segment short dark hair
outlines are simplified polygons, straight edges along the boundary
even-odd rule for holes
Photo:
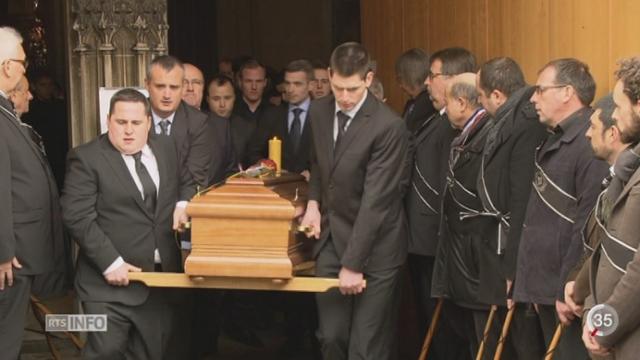
[[[599,115],[599,120],[602,122],[604,130],[609,128],[616,124],[616,120],[611,117],[615,109],[615,103],[613,100],[612,94],[608,94],[597,101],[593,106],[594,110],[600,109],[602,111]]]
[[[326,70],[328,67],[327,63],[324,61],[318,59],[314,59],[311,63],[314,70],[317,69],[321,69]]]
[[[207,85],[207,91],[212,84],[214,84],[219,87],[228,84],[233,88],[233,83],[232,79],[225,75],[221,74],[217,74],[211,79]]]
[[[617,80],[621,80],[623,84],[623,91],[629,98],[633,104],[637,103],[640,98],[640,57],[633,57],[619,61],[619,69],[615,73]]]
[[[294,60],[288,63],[284,70],[285,73],[298,72],[304,72],[306,75],[308,81],[314,80],[313,66],[308,60],[304,59],[300,59],[298,60]]]
[[[512,58],[506,57],[498,57],[490,60],[483,64],[480,69],[479,82],[480,87],[487,95],[495,90],[499,91],[509,98],[516,90],[526,86],[524,75],[520,67]]]
[[[585,106],[589,106],[594,99],[596,86],[595,82],[589,70],[589,66],[585,63],[575,58],[562,58],[560,59],[552,60],[541,69],[539,73],[550,67],[554,68],[556,72],[554,81],[556,85],[569,85],[574,88],[581,103]]]
[[[353,75],[357,74],[364,79],[371,70],[371,63],[369,54],[365,47],[359,43],[355,42],[346,42],[335,48],[331,55],[330,62],[331,71],[345,77],[349,77]]]
[[[442,63],[442,67],[441,74],[448,76],[461,74],[467,72],[476,72],[476,61],[474,55],[467,49],[459,47],[453,47],[440,50],[431,55],[429,62],[430,66],[435,60],[440,60]]]
[[[149,64],[147,68],[146,77],[149,81],[151,77],[151,70],[153,66],[159,66],[163,69],[168,72],[178,66],[184,70],[184,65],[182,61],[175,57],[170,55],[162,55],[153,59]]]
[[[233,84],[233,80],[231,80],[231,78],[226,75],[220,74],[218,74],[212,78],[211,79],[207,85],[207,94],[209,93],[209,89],[211,86],[211,84],[215,84],[217,86],[224,86],[228,84],[231,86],[231,89],[234,89]]]
[[[419,48],[414,48],[406,51],[398,58],[395,64],[395,70],[397,78],[406,85],[415,88],[424,88],[424,82],[428,75],[429,71],[429,57],[426,52]]]
[[[255,69],[259,68],[263,69],[265,76],[265,80],[267,76],[267,70],[265,66],[257,60],[255,59],[249,59],[245,61],[244,61],[240,67],[238,71],[240,77],[242,80],[243,72],[246,69]]]
[[[125,88],[118,91],[111,97],[109,107],[109,116],[111,115],[114,109],[116,103],[121,102],[142,103],[144,106],[146,115],[151,117],[151,107],[149,102],[144,94],[133,88]]]

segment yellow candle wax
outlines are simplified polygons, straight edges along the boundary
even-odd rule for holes
[[[280,175],[281,169],[281,162],[282,156],[281,158],[282,150],[282,144],[281,140],[276,137],[273,137],[269,142],[269,159],[270,159],[276,163],[277,169],[276,173]]]

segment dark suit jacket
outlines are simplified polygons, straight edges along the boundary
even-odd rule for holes
[[[485,264],[484,269],[489,270],[480,274],[480,284],[479,300],[487,304],[504,304],[506,289],[506,279],[514,280],[517,256],[522,226],[529,197],[534,170],[534,160],[535,149],[544,139],[549,134],[540,122],[534,107],[529,100],[533,92],[533,87],[527,87],[514,92],[505,104],[498,109],[495,117],[496,125],[491,132],[495,132],[495,138],[483,153],[484,160],[483,177],[478,176],[476,188],[481,192],[483,181],[491,200],[501,214],[509,214],[509,225],[506,246],[501,255],[497,255],[499,222],[495,217],[476,218],[485,246],[482,250],[480,261]]]
[[[292,143],[289,135],[288,122],[288,105],[283,105],[266,110],[251,140],[248,145],[247,154],[249,164],[253,164],[262,159],[268,157],[268,140],[275,136],[282,141],[282,168],[290,172],[299,173],[310,168],[311,128],[311,116],[307,113],[297,153],[294,152]]]
[[[53,174],[45,157],[13,114],[13,107],[6,98],[0,96],[0,204],[0,262],[6,262],[16,256],[24,268],[15,270],[19,274],[31,275],[42,274],[58,269],[64,269],[64,258],[65,254],[62,223],[60,212],[57,187]]]
[[[431,116],[436,113],[436,111],[430,98],[427,90],[425,89],[413,99],[408,100],[403,111],[403,117],[404,119],[410,132],[415,132],[423,122]]]
[[[564,300],[564,286],[568,275],[580,258],[583,248],[581,230],[600,192],[601,182],[608,172],[608,164],[595,158],[590,144],[584,135],[590,123],[589,118],[593,111],[589,108],[582,108],[558,124],[563,131],[559,139],[553,142],[549,136],[537,151],[537,159],[540,166],[554,183],[566,192],[576,198],[575,206],[570,209],[575,215],[573,223],[566,220],[559,216],[545,204],[535,190],[531,191],[526,210],[518,252],[514,290],[514,301],[552,305],[558,300]]]
[[[139,305],[145,301],[149,292],[147,287],[139,283],[132,283],[127,287],[110,286],[103,277],[103,272],[120,256],[127,262],[146,271],[154,271],[154,247],[159,250],[164,271],[175,272],[181,270],[181,259],[178,245],[174,238],[172,227],[174,209],[177,201],[190,199],[194,192],[193,182],[188,171],[184,168],[179,173],[178,158],[174,145],[168,138],[161,136],[150,136],[148,143],[157,161],[160,181],[155,215],[148,211],[119,151],[114,148],[108,138],[106,133],[93,141],[70,150],[68,158],[68,169],[62,199],[63,216],[65,224],[80,247],[77,266],[76,287],[79,298],[84,301],[115,302],[131,305]]]
[[[209,114],[208,122],[211,128],[213,140],[210,145],[211,157],[211,162],[209,168],[209,185],[216,184],[224,180],[238,171],[237,166],[237,162],[234,148],[232,141],[229,120],[213,114]]]
[[[247,148],[255,129],[255,123],[245,119],[234,113],[232,113],[229,119],[232,144],[234,148],[237,162],[245,168],[253,164],[248,164],[247,155]]]
[[[412,164],[411,183],[405,199],[405,205],[410,231],[408,249],[409,253],[427,256],[435,256],[438,242],[438,234],[440,222],[440,212],[446,172],[446,166],[451,142],[458,131],[452,128],[445,114],[434,113],[431,117],[422,119],[422,122],[414,133],[415,151],[414,160]]]
[[[478,278],[482,268],[478,258],[478,250],[482,245],[481,237],[476,230],[476,218],[461,219],[461,215],[468,209],[462,208],[459,203],[470,209],[481,210],[482,206],[475,190],[476,181],[481,165],[481,159],[487,133],[493,125],[488,114],[484,112],[471,128],[457,160],[454,164],[447,160],[447,175],[446,188],[443,196],[441,236],[435,261],[432,288],[432,296],[437,297],[446,297],[463,306],[473,308],[477,307]]]
[[[320,201],[322,217],[321,239],[317,243],[313,254],[318,255],[327,240],[331,239],[344,267],[361,272],[386,270],[402,265],[406,258],[406,248],[407,226],[402,201],[409,169],[405,166],[407,162],[405,157],[410,153],[409,134],[402,119],[369,93],[361,108],[352,120],[339,145],[334,151],[334,136],[335,100],[333,96],[327,96],[311,103],[310,111],[314,149],[311,162],[312,166],[308,199]]]

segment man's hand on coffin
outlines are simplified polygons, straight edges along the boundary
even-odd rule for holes
[[[183,232],[185,229],[185,225],[189,220],[186,211],[186,207],[184,207],[176,206],[174,211],[173,218],[173,230],[175,230],[179,232]]]
[[[310,177],[310,173],[309,170],[305,170],[300,173],[303,176],[307,182],[309,182]]]
[[[112,271],[104,275],[105,279],[110,285],[117,286],[127,286],[129,283],[128,272],[139,272],[143,270],[125,262],[120,266]]]
[[[321,216],[319,208],[318,202],[314,200],[309,200],[307,206],[306,211],[301,222],[301,227],[306,227],[311,230],[305,232],[305,234],[308,238],[313,237],[319,240],[321,231]]]
[[[347,268],[342,267],[339,273],[339,286],[340,292],[344,295],[356,295],[362,293],[365,287],[364,282],[363,273],[353,271]]]

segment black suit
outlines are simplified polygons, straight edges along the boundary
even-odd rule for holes
[[[214,114],[206,114],[182,101],[175,113],[169,136],[175,140],[179,158],[179,164],[186,164],[195,182],[201,189],[221,181],[236,171],[236,159],[231,140],[229,121]],[[154,127],[150,130],[154,132]]]
[[[13,112],[13,107],[6,98],[0,96],[0,204],[0,262],[5,263],[16,257],[22,265],[22,269],[13,269],[15,284],[0,291],[0,352],[2,356],[11,359],[17,358],[20,349],[26,312],[32,281],[35,276],[64,270],[65,248],[56,182],[46,157],[29,135],[28,129],[21,124]]]
[[[209,169],[209,185],[216,184],[224,180],[238,171],[237,166],[236,155],[232,140],[229,120],[218,116],[215,114],[209,114],[208,122],[211,128],[213,135],[213,141],[210,146],[211,156],[211,161]]]
[[[289,132],[288,118],[289,112],[288,104],[283,106],[271,107],[265,111],[259,124],[247,148],[247,156],[249,164],[253,164],[262,159],[268,157],[268,141],[275,136],[282,141],[282,169],[292,172],[297,173],[310,169],[311,129],[310,123],[312,118],[307,114],[302,131],[298,149],[295,151]]]
[[[362,106],[351,121],[338,146],[334,149],[335,98],[331,95],[311,103],[310,112],[314,147],[308,199],[320,202],[322,218],[322,232],[314,250],[317,276],[337,277],[341,267],[364,273],[368,282],[366,291],[356,296],[343,296],[335,289],[317,295],[320,322],[318,332],[324,357],[332,359],[360,358],[377,359],[395,358],[394,343],[399,286],[399,267],[405,262],[407,228],[402,201],[409,169],[406,157],[410,155],[409,134],[401,118],[369,93]]]
[[[172,231],[173,211],[178,200],[189,200],[194,193],[194,187],[189,172],[183,168],[181,173],[174,145],[168,138],[150,136],[148,143],[156,159],[160,179],[155,213],[151,213],[146,207],[121,154],[109,141],[106,133],[95,140],[70,151],[68,158],[68,167],[62,200],[64,222],[80,247],[77,266],[76,285],[78,296],[88,312],[99,311],[115,312],[113,330],[106,333],[91,333],[85,352],[86,356],[95,352],[109,356],[142,344],[131,341],[131,347],[127,347],[127,337],[119,333],[122,323],[132,322],[138,325],[133,314],[120,318],[134,307],[147,316],[146,320],[160,331],[166,331],[161,324],[170,317],[170,311],[166,314],[157,311],[169,311],[154,292],[140,283],[132,283],[126,287],[109,286],[102,273],[120,256],[126,262],[147,271],[154,271],[154,249],[158,249],[162,262],[163,271],[176,272],[181,270],[181,256]],[[157,332],[152,330],[150,338],[145,340],[146,345],[153,345],[155,350],[148,354],[154,354],[162,349],[163,343],[153,343],[159,340]],[[144,336],[150,329],[138,329]],[[109,318],[109,330],[113,324]]]

